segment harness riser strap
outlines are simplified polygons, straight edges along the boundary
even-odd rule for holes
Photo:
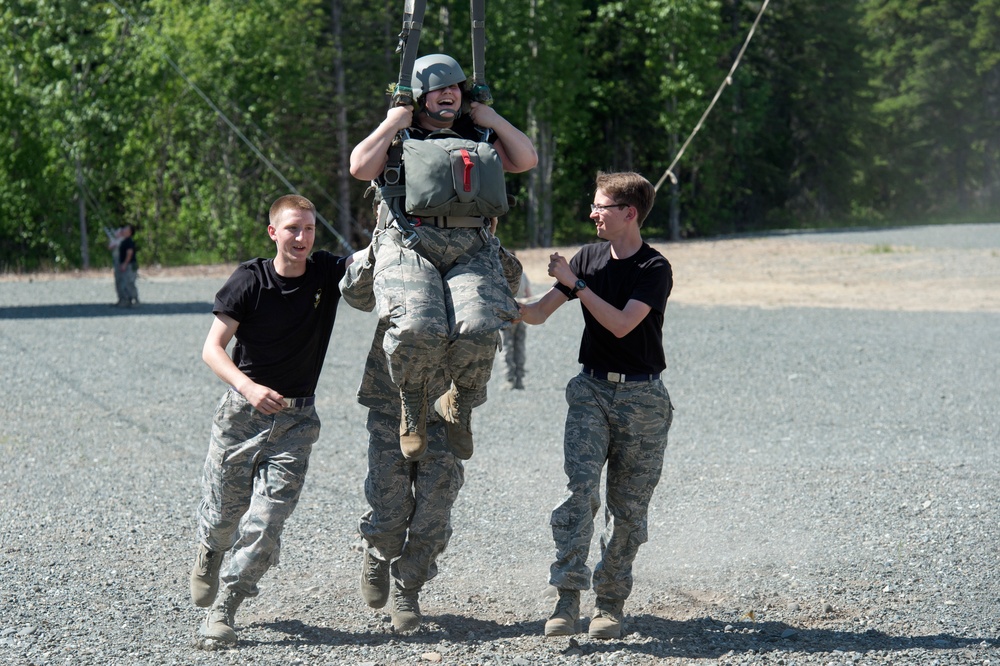
[[[406,106],[415,104],[412,89],[412,78],[414,65],[416,61],[426,4],[426,0],[406,0],[403,21],[403,25],[397,52],[401,52],[401,62],[397,85],[392,100],[393,106]]]
[[[473,70],[472,85],[471,90],[472,100],[489,105],[493,103],[492,95],[486,82],[485,67],[485,0],[470,0]]]

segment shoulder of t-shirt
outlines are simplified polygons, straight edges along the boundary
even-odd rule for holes
[[[251,292],[267,281],[265,259],[258,257],[240,263],[217,294],[215,304],[218,305],[220,296],[226,295],[227,304],[231,306],[241,301],[246,294]],[[213,308],[213,314],[224,314],[238,321],[243,320],[243,313],[239,312],[231,307],[224,309]]]
[[[329,251],[325,250],[317,250],[312,253],[310,259],[319,265],[327,265],[333,263],[342,263],[346,260],[346,256],[336,255]]]
[[[346,256],[336,255],[326,250],[316,250],[310,257],[310,262],[317,268],[327,274],[328,278],[332,277],[337,283],[341,279],[346,272]]]
[[[338,257],[330,252],[326,250],[316,250],[310,255],[310,260],[317,263],[326,263],[332,260],[336,260]]]
[[[611,245],[610,241],[604,240],[600,240],[592,242],[586,244],[581,247],[581,251],[586,250],[592,254],[596,254],[598,255],[606,253],[610,254],[610,249]]]
[[[233,274],[233,278],[242,273],[247,273],[259,276],[265,275],[266,271],[265,263],[270,260],[261,257],[257,257],[245,261],[239,264]]]
[[[590,260],[606,255],[610,256],[610,241],[595,241],[597,242],[588,243],[584,245],[579,249],[574,257],[575,262],[585,259]]]
[[[664,255],[647,243],[644,242],[639,255],[637,263],[643,268],[661,268],[665,267],[668,271],[672,268]]]

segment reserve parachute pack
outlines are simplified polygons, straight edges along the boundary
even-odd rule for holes
[[[418,217],[480,216],[490,218],[504,215],[509,209],[502,164],[498,154],[491,144],[465,139],[448,130],[438,130],[422,140],[409,139],[402,142],[405,195],[405,210],[407,215]]]

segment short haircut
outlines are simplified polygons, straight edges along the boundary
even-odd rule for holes
[[[656,192],[654,186],[643,176],[634,172],[615,172],[611,173],[599,172],[596,178],[596,188],[618,203],[627,204],[636,208],[638,216],[638,226],[641,227],[646,217],[654,204]]]
[[[303,210],[312,213],[315,218],[316,214],[316,209],[313,203],[309,200],[299,195],[289,194],[278,198],[272,205],[269,212],[269,224],[274,226],[277,218],[283,210],[289,209],[296,210]]]

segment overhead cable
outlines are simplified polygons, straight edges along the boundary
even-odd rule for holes
[[[709,106],[702,115],[691,134],[681,147],[673,161],[654,186],[657,192],[664,181],[669,177],[672,183],[677,184],[677,178],[673,171],[687,147],[698,132],[721,95],[725,87],[732,84],[732,77],[740,63],[761,18],[770,0],[764,0],[743,44],[736,57],[727,75],[719,87]]]

